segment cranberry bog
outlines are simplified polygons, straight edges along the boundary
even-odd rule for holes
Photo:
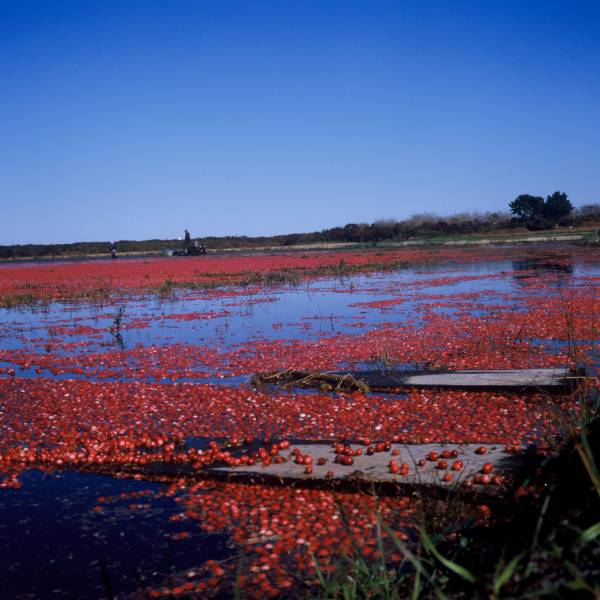
[[[543,392],[523,392],[399,389],[390,394],[253,387],[254,373],[293,369],[321,372],[345,369],[467,369],[586,368],[596,388],[600,271],[597,250],[555,244],[451,249],[324,252],[157,259],[0,264],[0,549],[3,565],[0,581],[6,597],[40,598],[169,597],[296,597],[310,593],[346,553],[357,552],[367,560],[385,555],[389,564],[405,559],[394,541],[409,545],[418,539],[426,498],[403,481],[416,481],[420,472],[434,476],[437,498],[464,497],[477,528],[493,527],[505,498],[540,494],[537,485],[522,485],[515,470],[497,466],[514,459],[550,456],[559,451],[580,410],[576,391],[549,398]],[[383,456],[392,490],[330,485],[344,468],[355,469],[363,456]],[[299,473],[290,484],[238,475],[292,462]],[[325,450],[311,453],[311,443]]]

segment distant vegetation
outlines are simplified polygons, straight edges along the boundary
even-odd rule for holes
[[[520,195],[513,201],[510,204],[511,211],[519,222],[525,224],[529,229],[536,230],[548,229],[558,224],[570,225],[572,220],[571,217],[574,207],[568,199],[567,194],[562,192],[556,191],[545,199],[540,196],[534,196],[527,194]],[[583,208],[592,208],[596,205],[591,205]]]
[[[546,199],[525,194],[519,196],[509,205],[512,213],[495,212],[479,213],[463,213],[444,217],[428,213],[414,215],[405,220],[383,219],[370,223],[353,223],[316,232],[254,237],[242,236],[204,237],[196,239],[210,250],[230,248],[256,248],[268,246],[287,247],[304,244],[331,242],[372,243],[383,241],[405,241],[414,238],[430,236],[487,233],[524,227],[533,230],[546,229],[557,226],[576,226],[600,221],[600,204],[590,204],[574,209],[564,192],[556,192]],[[83,255],[109,255],[111,247],[110,242],[80,242],[69,244],[35,244],[0,246],[0,259],[23,258],[61,257]],[[141,241],[123,240],[116,242],[116,253],[159,252],[164,248],[182,248],[182,241],[174,239],[152,239]]]

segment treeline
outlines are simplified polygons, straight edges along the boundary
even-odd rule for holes
[[[373,243],[383,241],[405,241],[415,238],[431,236],[485,233],[522,227],[539,228],[539,220],[532,222],[534,226],[526,222],[524,218],[506,213],[463,213],[445,217],[427,213],[415,215],[402,221],[392,219],[378,220],[370,224],[362,223],[350,223],[342,227],[335,227],[316,232],[253,237],[243,236],[212,236],[195,238],[209,250],[218,250],[228,248],[257,248],[267,246],[284,247],[323,242]],[[110,254],[111,242],[78,242],[69,244],[33,244],[0,246],[0,258],[43,258]],[[175,239],[153,239],[144,241],[122,240],[116,242],[117,254],[145,252],[157,253],[166,248],[181,248],[182,241]],[[600,204],[588,204],[574,210],[559,220],[559,226],[575,226],[600,221]]]
[[[539,230],[548,229],[560,225],[568,225],[572,223],[572,216],[574,208],[566,193],[557,191],[545,198],[541,196],[535,196],[528,194],[521,194],[509,204],[510,209],[516,220],[532,230]]]

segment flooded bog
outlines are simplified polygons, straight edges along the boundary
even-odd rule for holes
[[[491,391],[400,390],[395,394],[254,388],[249,384],[253,373],[292,369],[322,371],[346,368],[513,369],[585,366],[595,374],[600,310],[600,268],[594,250],[555,245],[381,253],[342,253],[353,272],[338,267],[339,255],[246,256],[202,262],[202,258],[144,261],[0,266],[0,293],[13,302],[29,288],[32,299],[0,310],[0,555],[3,563],[0,584],[8,598],[100,598],[232,595],[235,587],[256,598],[294,594],[314,580],[314,560],[327,573],[343,550],[357,547],[367,557],[377,554],[377,520],[381,518],[408,544],[415,535],[415,498],[401,494],[379,498],[349,491],[271,486],[208,480],[194,476],[210,465],[235,466],[243,447],[248,461],[289,460],[293,445],[272,449],[280,440],[346,442],[356,449],[388,443],[433,444],[491,444],[511,453],[533,446],[549,450],[560,443],[565,416],[579,409],[569,394],[549,402],[543,394]],[[295,268],[294,281],[268,282],[265,273],[280,273]],[[264,274],[262,284],[251,281],[253,269]],[[388,538],[390,560],[400,560]]]

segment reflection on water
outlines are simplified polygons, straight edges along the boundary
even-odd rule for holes
[[[554,276],[557,287],[568,285],[574,272],[574,267],[571,261],[560,260],[549,257],[545,257],[525,258],[512,261],[512,265],[514,280],[518,283],[526,283],[531,279],[546,275]]]

